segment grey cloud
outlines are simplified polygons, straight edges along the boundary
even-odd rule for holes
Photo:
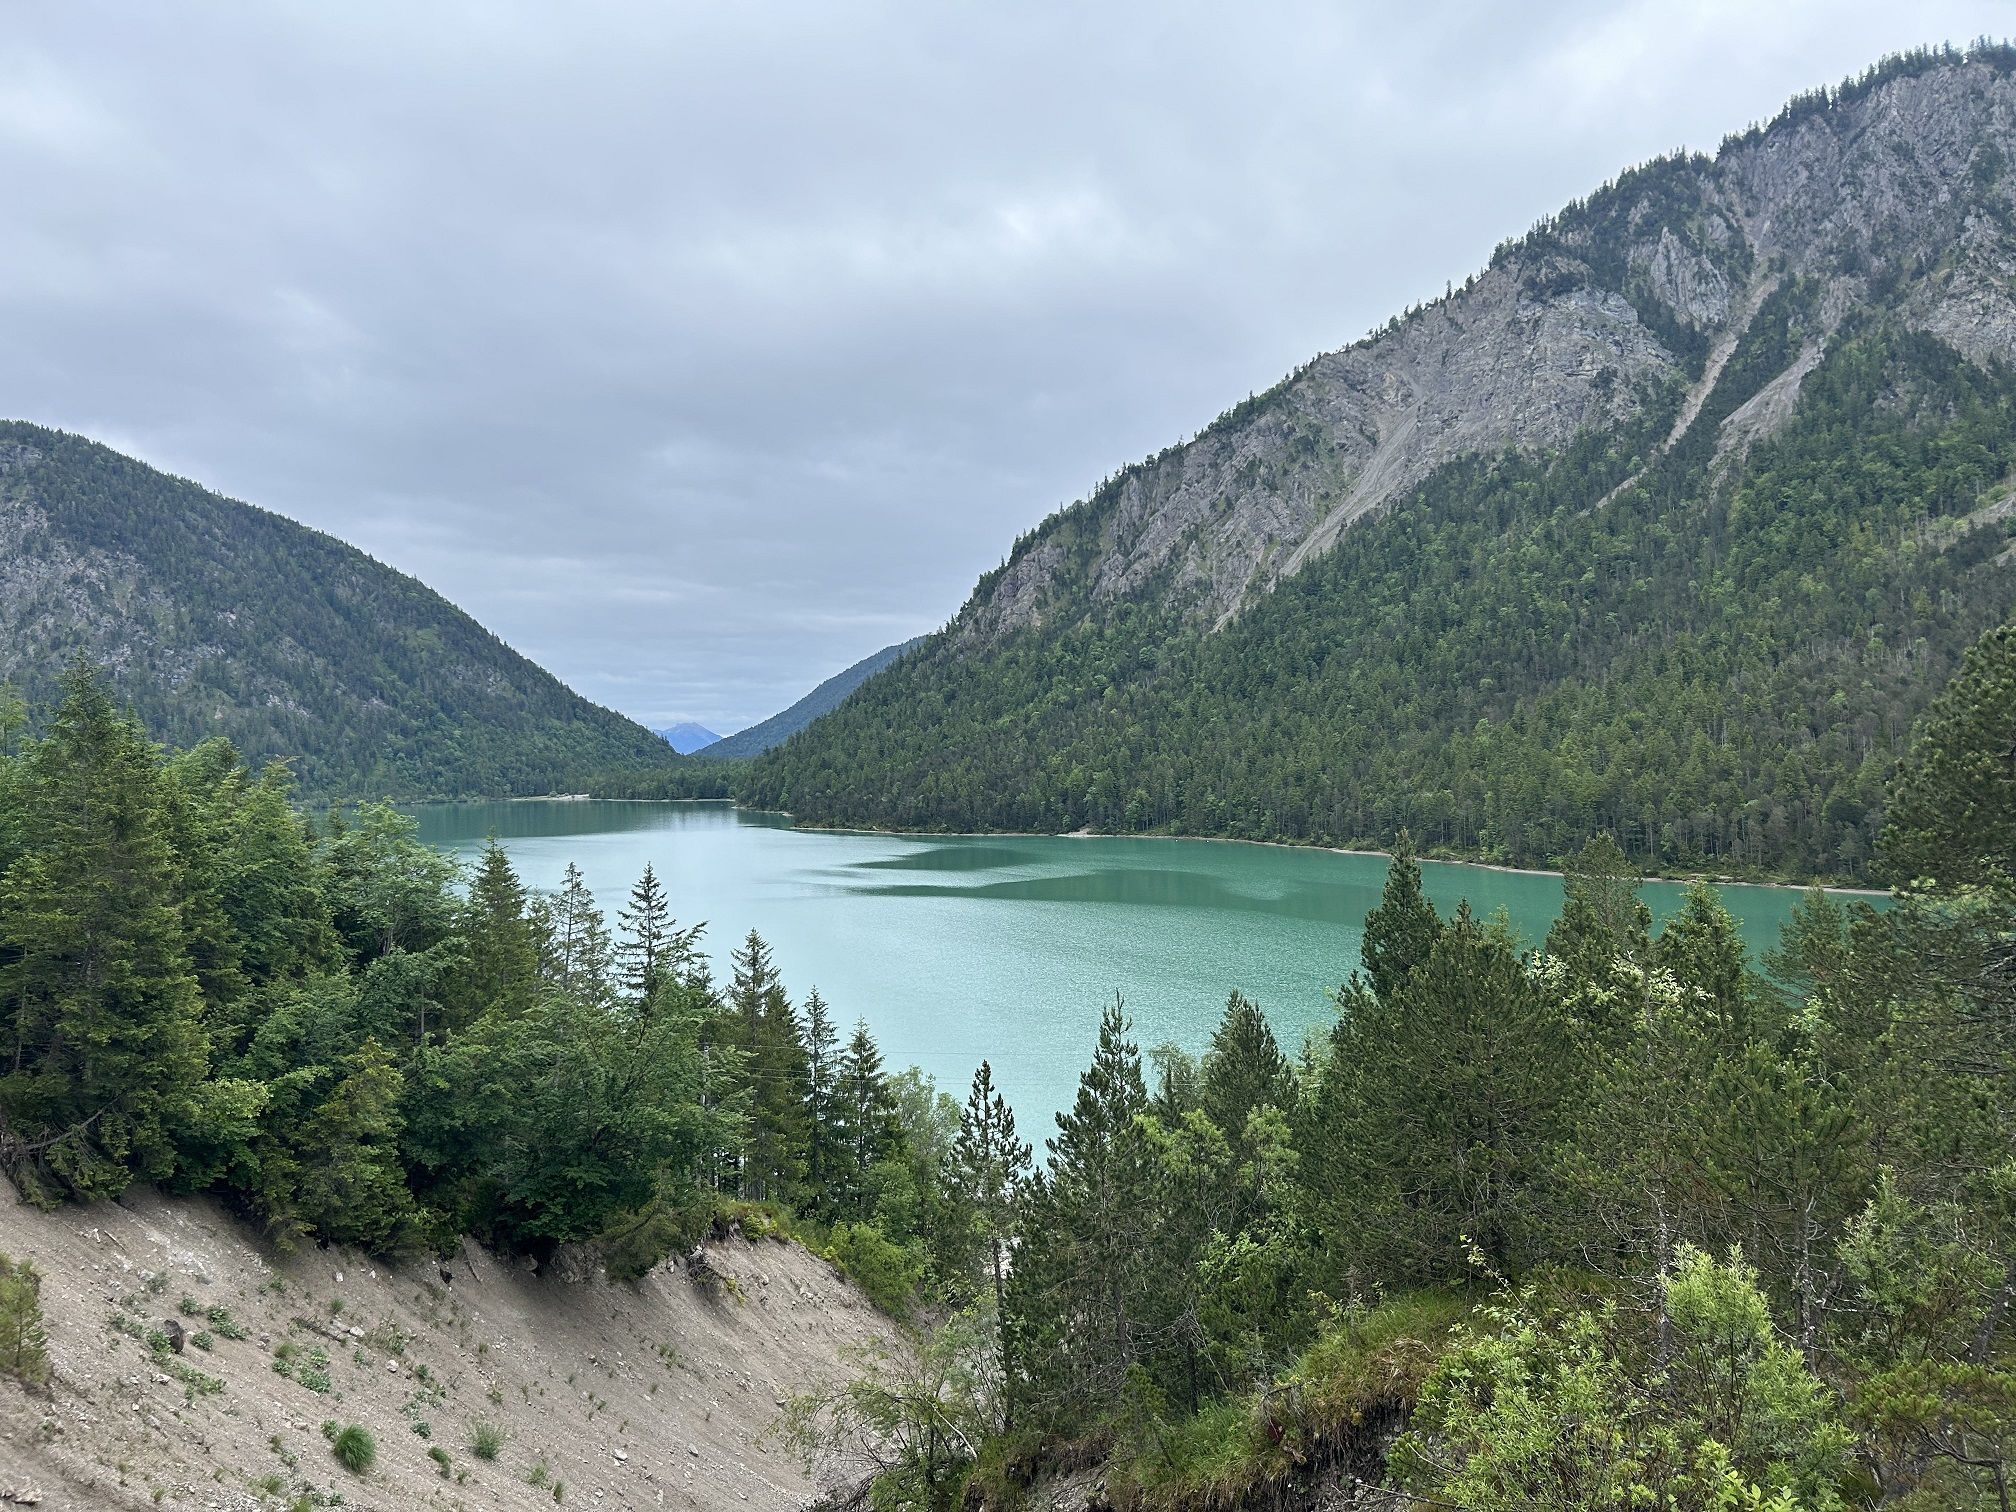
[[[1892,49],[2006,27],[2006,4],[1437,4],[883,4],[279,5],[79,0],[17,14],[0,49],[1,412],[73,428],[339,535],[432,584],[585,693],[654,723],[689,717],[729,730],[769,714],[860,655],[941,622],[1017,534],[1119,465],[1193,431],[1235,399],[1475,269],[1495,242],[1635,160],[1680,144],[1699,146]]]

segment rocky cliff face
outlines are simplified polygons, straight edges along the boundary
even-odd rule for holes
[[[1763,298],[1787,278],[1811,281],[1818,334],[1764,392],[1722,422],[1724,449],[1749,446],[1784,420],[1829,337],[1852,312],[1883,306],[1977,360],[2016,357],[2016,86],[2005,56],[1901,59],[1838,91],[1797,101],[1769,126],[1729,140],[1715,157],[1674,157],[1637,169],[1508,246],[1466,287],[1349,348],[1325,355],[1186,443],[1127,471],[1091,498],[1048,520],[970,600],[953,627],[961,645],[985,645],[1014,630],[1076,616],[1092,603],[1146,593],[1172,597],[1196,620],[1220,627],[1256,597],[1327,550],[1345,530],[1464,454],[1555,449],[1585,431],[1672,411],[1668,446],[1681,440]]]

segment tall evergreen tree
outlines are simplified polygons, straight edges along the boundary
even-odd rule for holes
[[[1465,905],[1391,1000],[1360,1000],[1365,1013],[1346,1022],[1330,1066],[1341,1082],[1331,1115],[1336,1121],[1335,1164],[1308,1173],[1325,1191],[1333,1241],[1360,1263],[1375,1262],[1383,1275],[1414,1280],[1461,1275],[1468,1241],[1507,1269],[1524,1255],[1534,1224],[1532,1196],[1557,1135],[1557,1113],[1577,1074],[1562,1017],[1506,942],[1472,917]]]
[[[617,953],[623,991],[638,1010],[647,1010],[652,998],[671,974],[675,961],[676,933],[667,897],[649,862],[632,889],[627,906],[618,912],[622,934]]]
[[[833,1182],[838,1207],[850,1216],[862,1216],[866,1211],[870,1171],[897,1148],[901,1137],[895,1103],[879,1050],[864,1021],[858,1021],[840,1057],[836,1079],[836,1133],[845,1156]]]
[[[1654,945],[1653,961],[1711,1006],[1718,1019],[1725,1044],[1736,1047],[1753,1033],[1753,1011],[1759,999],[1758,984],[1748,964],[1748,950],[1736,922],[1713,887],[1699,881],[1688,887],[1681,910],[1669,919]]]
[[[458,1030],[487,1013],[521,1014],[531,1006],[537,982],[539,947],[529,915],[527,893],[495,835],[487,840],[470,885],[459,928],[464,942],[464,964],[457,972],[446,1004],[450,1014],[443,1029]]]
[[[1284,1112],[1294,1107],[1293,1070],[1281,1051],[1264,1014],[1254,1002],[1235,990],[1231,995],[1203,1063],[1200,1107],[1236,1149],[1244,1146],[1248,1120],[1255,1111],[1267,1106]]]
[[[200,992],[184,946],[179,908],[184,878],[171,846],[157,755],[89,671],[76,670],[47,735],[27,753],[29,849],[15,858],[0,886],[0,999],[12,1013],[12,1062],[0,1084],[1,1152],[31,1195],[113,1196],[134,1179],[164,1180],[176,1166],[176,1138],[193,1115],[209,1063]]]
[[[1638,895],[1639,875],[1607,831],[1587,841],[1564,870],[1564,898],[1562,910],[1546,938],[1545,955],[1563,962],[1584,981],[1605,979],[1615,961],[1644,962],[1649,949],[1650,911]]]
[[[804,1039],[806,1059],[806,1104],[805,1189],[812,1203],[822,1209],[829,1207],[834,1197],[829,1187],[845,1168],[849,1155],[843,1143],[838,1084],[840,1069],[838,1034],[830,1009],[815,987],[808,992],[804,1005]]]
[[[569,862],[549,911],[549,976],[560,992],[597,1007],[610,1003],[615,959],[603,915],[577,866]]]
[[[1032,1146],[1018,1138],[1013,1110],[993,1085],[990,1063],[984,1060],[977,1069],[962,1113],[955,1152],[959,1176],[972,1203],[987,1252],[994,1295],[997,1330],[1006,1312],[1006,1270],[1018,1195],[1029,1166]],[[1002,1334],[1004,1376],[1015,1376],[1013,1361],[1005,1356],[1006,1333]]]
[[[1403,828],[1394,846],[1380,904],[1365,918],[1362,954],[1371,989],[1381,1000],[1390,998],[1402,988],[1410,972],[1426,960],[1442,930],[1441,922],[1424,892],[1419,861],[1410,835]]]
[[[729,1000],[749,1084],[748,1130],[742,1175],[743,1195],[758,1199],[791,1200],[804,1178],[809,1140],[809,1064],[802,1028],[774,965],[767,943],[753,929],[734,955]]]
[[[1050,1169],[1030,1182],[1023,1212],[1022,1243],[1009,1277],[1008,1346],[1023,1375],[1012,1385],[1022,1415],[1060,1424],[1096,1422],[1118,1403],[1123,1382],[1151,1348],[1152,1218],[1157,1177],[1140,1122],[1149,1105],[1139,1055],[1120,999],[1103,1012],[1093,1062],[1083,1074],[1072,1109],[1057,1114],[1057,1134],[1048,1141]]]

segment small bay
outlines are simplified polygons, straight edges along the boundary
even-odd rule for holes
[[[865,1018],[893,1069],[915,1064],[960,1098],[978,1060],[988,1058],[1029,1133],[1041,1139],[1090,1056],[1100,1007],[1123,993],[1143,1050],[1164,1042],[1202,1050],[1233,988],[1258,1000],[1288,1051],[1335,1021],[1329,994],[1358,966],[1363,915],[1376,905],[1387,867],[1384,857],[1214,841],[1100,837],[888,835],[794,829],[785,817],[715,804],[552,800],[430,805],[414,810],[426,843],[471,857],[494,832],[530,888],[554,890],[569,861],[580,867],[615,928],[617,911],[647,863],[656,868],[681,923],[707,922],[707,951],[724,979],[730,951],[752,927],[769,941],[794,1001],[816,985],[844,1026]],[[1424,884],[1445,915],[1464,897],[1481,917],[1503,909],[1529,945],[1541,941],[1562,900],[1558,875],[1426,862]],[[1721,889],[1755,956],[1768,949],[1800,897],[1798,888],[1732,885]],[[1658,920],[1680,906],[1683,886],[1655,881],[1642,891]]]

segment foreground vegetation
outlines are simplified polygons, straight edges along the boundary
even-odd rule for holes
[[[892,1077],[864,1025],[845,1036],[816,991],[792,1004],[758,935],[747,937],[727,983],[713,981],[695,928],[677,925],[648,869],[611,933],[578,871],[554,897],[529,896],[494,844],[470,876],[414,839],[412,822],[379,805],[310,822],[292,807],[284,769],[251,773],[221,739],[164,757],[89,673],[76,672],[43,735],[0,757],[0,992],[13,1042],[0,1084],[0,1163],[32,1202],[112,1197],[136,1181],[225,1195],[281,1244],[334,1240],[385,1252],[443,1247],[467,1232],[508,1250],[540,1254],[568,1241],[600,1244],[613,1274],[634,1275],[723,1221],[768,1232],[787,1225],[855,1272],[883,1305],[900,1312],[972,1247],[956,1188],[958,1109],[915,1072]]]
[[[997,1299],[987,1287],[920,1352],[796,1406],[801,1443],[849,1445],[879,1471],[886,1506],[1017,1506],[1040,1475],[1093,1464],[1114,1507],[1313,1506],[1317,1484],[1358,1475],[1402,1489],[1413,1504],[1466,1510],[2005,1507],[2016,1410],[2009,1303],[2016,1294],[2016,1159],[2016,629],[1983,639],[1925,727],[1892,795],[1885,859],[1908,883],[1886,910],[1811,894],[1760,975],[1710,888],[1698,887],[1656,939],[1622,852],[1600,838],[1570,868],[1564,913],[1538,950],[1525,950],[1503,921],[1435,914],[1407,851],[1396,857],[1329,1042],[1286,1056],[1254,1006],[1235,995],[1201,1062],[1167,1046],[1142,1057],[1116,1003],[1041,1171],[1014,1170],[1011,1199],[987,1210],[1013,1260]]]
[[[576,872],[554,896],[529,896],[494,845],[465,881],[385,808],[309,823],[290,806],[284,772],[249,773],[221,741],[164,757],[82,672],[41,736],[0,760],[0,989],[15,1035],[0,1091],[0,1158],[32,1201],[111,1196],[135,1180],[222,1193],[285,1244],[325,1238],[387,1251],[445,1246],[463,1232],[526,1253],[590,1241],[616,1276],[634,1275],[719,1221],[800,1233],[922,1328],[916,1346],[788,1409],[785,1430],[804,1448],[844,1447],[874,1472],[881,1506],[1014,1505],[1048,1468],[1096,1463],[1116,1507],[1282,1505],[1327,1476],[1391,1481],[1427,1504],[1472,1509],[1998,1507],[2016,1431],[2009,1303],[2015,1293],[2016,629],[1987,635],[1932,712],[1890,796],[1883,859],[1906,884],[1887,910],[1811,894],[1761,975],[1711,888],[1699,886],[1656,938],[1622,850],[1600,837],[1569,868],[1562,917],[1536,950],[1499,919],[1437,915],[1403,844],[1327,1040],[1285,1053],[1257,1005],[1234,993],[1207,1053],[1134,1045],[1122,1001],[1104,1012],[1092,1062],[1038,1169],[984,1063],[963,1110],[915,1073],[888,1075],[865,1027],[844,1037],[816,991],[793,1003],[754,934],[719,984],[647,870],[611,933]]]

